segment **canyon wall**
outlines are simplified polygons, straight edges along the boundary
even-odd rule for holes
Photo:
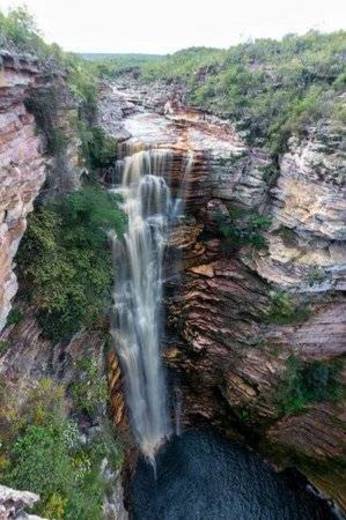
[[[77,107],[69,95],[64,84],[63,74],[59,71],[45,71],[42,64],[35,57],[0,51],[0,235],[0,331],[4,326],[11,307],[11,301],[18,290],[14,266],[14,258],[25,229],[27,215],[33,208],[33,203],[40,192],[46,178],[50,179],[50,189],[57,191],[70,190],[77,186],[82,169],[79,158],[80,139],[73,125],[73,117]],[[42,99],[53,86],[60,94],[55,124],[66,137],[68,143],[63,153],[47,156],[45,137],[37,128],[34,116],[28,110],[26,104],[35,95]]]
[[[303,139],[291,138],[287,150],[274,165],[265,150],[248,146],[233,126],[222,119],[184,106],[184,91],[175,92],[160,84],[148,87],[126,80],[115,85],[104,84],[100,91],[98,122],[108,136],[126,146],[163,148],[170,152],[171,158],[167,181],[175,195],[179,194],[185,201],[185,217],[173,229],[167,248],[165,302],[167,314],[167,329],[164,339],[166,364],[179,380],[183,393],[183,423],[188,427],[200,422],[214,425],[226,434],[243,440],[253,446],[280,468],[296,466],[321,490],[346,509],[345,458],[345,403],[344,399],[346,334],[345,301],[346,250],[345,164],[340,133],[327,121],[319,122]],[[69,191],[78,185],[83,166],[79,160],[79,139],[72,126],[76,108],[71,99],[63,96],[56,124],[69,139],[64,156],[49,157],[44,152],[46,144],[24,102],[34,92],[44,92],[48,81],[35,59],[13,55],[3,52],[0,79],[0,242],[0,329],[4,326],[16,291],[15,254],[26,226],[26,217],[39,193]],[[54,345],[43,338],[32,309],[24,307],[24,321],[4,329],[1,340],[10,346],[1,357],[1,372],[20,401],[32,383],[49,374],[68,386],[76,375],[76,365],[86,352],[100,364],[103,357],[104,339],[82,331],[69,342]],[[112,393],[112,409],[116,424],[124,424],[124,404],[121,394],[121,377],[116,358],[110,356],[109,380]],[[248,219],[256,219],[259,214],[266,216],[271,224],[260,229],[265,247],[257,249],[242,239],[248,235]],[[313,399],[299,396],[291,387],[301,385],[305,376],[324,389]],[[108,167],[102,172],[104,183],[117,181],[117,171]],[[220,223],[241,241],[236,248],[220,229]],[[53,80],[61,85],[62,80],[58,74]],[[236,217],[231,216],[234,209],[241,213]]]
[[[26,217],[45,179],[45,171],[44,160],[40,151],[40,138],[36,135],[34,119],[25,109],[24,102],[27,90],[35,81],[39,71],[35,60],[13,56],[5,52],[0,57],[2,64],[0,75],[0,199],[0,244],[0,331],[5,324],[7,316],[11,307],[11,301],[17,290],[17,284],[13,262],[20,240],[26,228]]]
[[[57,342],[48,339],[43,333],[37,319],[37,310],[27,302],[23,291],[16,301],[17,318],[12,319],[10,312],[18,287],[15,271],[17,250],[26,229],[28,214],[33,211],[36,198],[45,201],[52,197],[70,192],[80,186],[80,177],[86,170],[81,151],[81,141],[77,126],[78,102],[72,95],[65,78],[65,72],[32,56],[15,54],[14,52],[0,51],[0,364],[1,442],[7,435],[7,423],[12,415],[22,417],[22,410],[34,389],[49,384],[48,394],[55,388],[63,389],[64,413],[67,417],[72,417],[78,426],[80,443],[88,443],[99,432],[106,430],[108,422],[107,398],[92,413],[87,414],[77,406],[73,391],[74,385],[87,381],[91,370],[98,386],[106,383],[105,353],[106,333],[82,330],[69,340]],[[23,512],[23,507],[30,507],[40,499],[37,495],[0,486],[0,518],[40,518]],[[104,497],[103,508],[104,518],[127,519],[127,513],[124,508],[123,492],[119,473],[114,472],[104,460],[102,470],[108,483],[108,492]],[[113,374],[110,383],[117,406],[118,422],[123,420],[123,402],[121,411],[119,381],[116,393],[114,375],[116,360],[110,359]],[[83,399],[86,403],[89,397],[83,394]],[[6,459],[1,452],[2,461]]]
[[[166,86],[128,85],[127,81],[104,87],[100,100],[100,123],[109,135],[132,146],[170,149],[172,160],[167,179],[174,192],[183,196],[186,205],[185,218],[173,229],[166,255],[166,290],[167,332],[164,338],[166,363],[179,379],[183,392],[183,421],[187,427],[200,422],[213,424],[227,434],[244,440],[260,451],[280,468],[296,466],[324,493],[346,508],[345,455],[345,370],[346,333],[345,268],[346,176],[341,134],[327,121],[321,121],[302,139],[292,137],[278,163],[272,163],[266,150],[249,147],[231,125],[215,117],[184,106],[182,92],[173,92]],[[235,248],[220,230],[220,221],[239,238],[248,232],[244,218],[258,218],[258,214],[265,215],[271,224],[259,231],[266,246],[257,249],[243,241]],[[231,217],[234,209],[241,213],[239,219]]]

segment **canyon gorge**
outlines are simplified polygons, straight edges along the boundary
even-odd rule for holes
[[[66,414],[76,418],[85,446],[96,433],[107,429],[109,417],[124,447],[117,471],[109,468],[110,454],[102,458],[109,485],[102,503],[105,518],[123,520],[128,519],[129,486],[139,454],[137,444],[150,459],[176,428],[185,431],[212,427],[220,435],[257,453],[277,472],[294,471],[337,510],[341,519],[346,508],[346,419],[345,396],[346,374],[346,184],[345,133],[336,122],[326,117],[307,125],[305,135],[290,134],[281,153],[273,155],[266,145],[251,141],[224,113],[191,103],[187,85],[180,81],[145,81],[135,68],[115,77],[98,79],[93,125],[110,148],[94,169],[82,155],[83,140],[76,124],[81,110],[62,69],[48,70],[34,57],[7,50],[0,52],[0,373],[3,410],[11,399],[15,408],[23,407],[41,380],[48,379],[64,388],[63,406]],[[114,282],[110,263],[113,305],[110,313],[88,326],[88,320],[63,337],[46,334],[39,308],[46,296],[30,300],[25,268],[21,269],[20,241],[26,237],[27,221],[38,212],[38,204],[58,195],[65,198],[96,179],[97,188],[117,197],[127,231],[108,232],[108,250],[113,249]],[[36,98],[46,99],[55,90],[53,118],[42,125]],[[77,407],[94,383],[107,389],[97,397],[97,408]],[[47,154],[52,137],[46,125],[64,135],[64,145]],[[10,499],[12,505],[31,507],[36,497]],[[0,434],[6,427],[10,413],[0,416]],[[32,516],[13,516],[13,511],[4,518],[36,518]],[[38,250],[29,248],[30,262]],[[0,519],[3,503],[0,485]]]

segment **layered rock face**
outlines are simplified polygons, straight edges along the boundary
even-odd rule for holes
[[[344,473],[345,455],[345,403],[340,392],[336,400],[331,396],[306,402],[298,411],[283,409],[282,393],[292,375],[290,365],[293,360],[303,366],[336,367],[336,385],[342,389],[346,382],[344,359],[346,348],[345,254],[346,192],[345,164],[341,135],[326,122],[311,130],[304,140],[290,139],[288,152],[281,157],[279,165],[272,165],[264,150],[250,149],[230,125],[212,116],[188,109],[165,89],[149,92],[144,85],[129,90],[120,84],[102,91],[100,122],[109,134],[124,142],[123,147],[165,148],[171,150],[172,160],[167,179],[174,192],[185,199],[185,218],[172,232],[166,255],[166,301],[168,333],[165,338],[167,365],[178,372],[183,390],[183,423],[190,425],[202,420],[215,425],[231,436],[236,431],[279,466],[298,466],[317,487],[346,507],[346,493]],[[245,246],[228,250],[219,228],[220,215],[226,218],[233,207],[252,214],[263,213],[271,219],[270,229],[263,233],[268,247],[258,250]],[[275,298],[292,307],[289,319],[275,315]],[[266,171],[276,169],[276,178],[266,178]]]
[[[33,203],[40,191],[46,178],[50,179],[50,190],[64,191],[73,189],[79,185],[79,179],[82,169],[79,158],[80,142],[73,121],[76,107],[66,90],[63,77],[55,73],[48,80],[40,64],[34,57],[15,55],[5,51],[0,51],[0,226],[0,330],[4,327],[11,305],[11,301],[17,290],[17,283],[14,271],[14,257],[26,227],[26,217],[33,207]],[[49,158],[45,153],[45,140],[38,133],[34,117],[26,108],[26,102],[32,95],[43,96],[53,84],[60,91],[55,124],[65,137],[67,144],[63,152]]]
[[[5,324],[7,316],[11,307],[11,301],[17,290],[17,284],[16,277],[13,271],[13,260],[21,238],[26,228],[26,217],[45,179],[45,170],[43,158],[39,150],[40,140],[35,131],[34,118],[25,110],[24,101],[27,90],[35,81],[38,74],[37,62],[26,59],[17,59],[4,52],[0,57],[2,61],[2,67],[0,73],[0,330]]]
[[[325,291],[329,289],[340,291],[345,290],[346,251],[345,246],[346,232],[345,228],[346,216],[346,180],[344,146],[343,137],[326,123],[320,128],[311,130],[311,135],[300,143],[296,138],[291,138],[288,152],[281,158],[280,173],[275,186],[271,191],[271,204],[270,211],[273,217],[273,232],[268,236],[269,244],[269,254],[264,258],[257,258],[254,267],[261,277],[271,282],[276,282],[283,287],[311,291],[312,286],[315,291]]]
[[[130,90],[120,84],[104,87],[100,94],[99,123],[109,135],[120,141],[123,156],[128,148],[160,148],[168,150],[171,158],[166,177],[174,195],[185,200],[185,216],[173,229],[165,255],[167,332],[164,338],[166,363],[179,377],[183,392],[182,421],[187,427],[202,420],[213,424],[228,435],[240,435],[279,466],[297,466],[320,489],[346,507],[345,472],[345,402],[339,397],[309,402],[297,412],[282,409],[282,391],[290,374],[289,363],[293,358],[303,365],[318,361],[323,366],[336,366],[337,385],[345,385],[346,317],[345,283],[346,263],[345,239],[346,205],[344,158],[340,134],[326,123],[315,129],[303,140],[291,139],[288,152],[281,157],[276,179],[266,180],[266,172],[273,167],[266,151],[248,147],[230,124],[213,116],[184,107],[184,92],[172,93],[169,89],[140,86]],[[66,154],[49,160],[43,155],[33,118],[23,105],[29,91],[45,88],[37,62],[3,54],[0,84],[0,328],[4,325],[16,287],[13,259],[26,225],[26,217],[48,174],[53,191],[66,191],[78,186],[80,167],[77,153],[79,142],[65,114],[73,116],[74,104],[66,100],[58,115],[58,126],[69,139]],[[0,360],[0,372],[19,402],[38,379],[49,376],[69,386],[76,376],[78,361],[88,355],[101,363],[104,342],[99,335],[81,332],[68,343],[53,345],[42,337],[32,310],[24,309],[25,319],[17,325],[5,328],[0,340],[11,345]],[[229,227],[236,225],[229,218],[229,210],[234,208],[251,213],[265,213],[271,220],[271,228],[263,233],[268,247],[257,251],[247,246],[228,249],[220,228],[220,215]],[[109,356],[109,381],[113,414],[117,426],[124,423],[124,404],[121,393],[121,374],[115,357]],[[105,182],[116,182],[117,170],[104,171]],[[276,300],[283,301],[284,321],[277,318]],[[111,516],[118,506],[111,503],[108,508]],[[292,307],[287,321],[287,305]]]

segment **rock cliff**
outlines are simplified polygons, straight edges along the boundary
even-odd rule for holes
[[[346,349],[345,255],[346,189],[344,155],[341,135],[326,121],[320,122],[304,139],[290,138],[287,152],[274,164],[265,150],[247,146],[231,125],[216,117],[188,108],[166,87],[150,90],[141,84],[128,89],[122,82],[103,89],[100,101],[100,121],[107,133],[122,142],[122,150],[151,147],[169,149],[172,159],[167,178],[173,190],[179,190],[186,203],[186,218],[172,231],[166,262],[167,281],[166,285],[167,333],[165,337],[167,365],[179,374],[183,392],[183,420],[188,426],[202,420],[211,423],[231,435],[236,432],[280,467],[296,466],[322,491],[346,508],[345,457],[345,396],[346,371],[344,361]],[[228,216],[234,209],[246,214],[264,214],[271,222],[269,229],[263,231],[266,247],[258,250],[245,244],[227,249],[227,241],[220,231],[220,215],[230,228],[238,225],[245,232],[244,226]]]
[[[0,73],[0,185],[1,194],[0,223],[0,239],[1,243],[0,262],[0,329],[4,327],[11,305],[11,301],[17,290],[17,284],[16,277],[13,271],[13,260],[26,226],[26,217],[45,179],[45,172],[44,161],[39,149],[40,145],[40,140],[35,131],[34,117],[27,112],[24,105],[25,95],[29,87],[34,83],[39,71],[36,62],[27,58],[19,58],[3,53],[0,57],[2,65]]]
[[[26,226],[26,218],[47,177],[51,179],[50,188],[59,191],[73,188],[78,185],[81,168],[79,161],[79,150],[80,142],[73,124],[73,117],[76,107],[67,95],[61,72],[51,72],[48,76],[41,63],[32,56],[15,54],[7,51],[0,51],[0,331],[4,326],[11,307],[11,302],[17,290],[17,282],[14,270],[14,258]],[[52,85],[59,89],[60,95],[58,106],[56,125],[68,140],[68,144],[62,153],[51,156],[47,155],[45,137],[37,126],[34,116],[28,109],[28,101],[35,95],[42,98]]]
[[[344,151],[340,134],[327,120],[313,127],[303,139],[291,138],[286,151],[275,164],[266,150],[249,146],[231,124],[221,118],[184,106],[184,91],[175,92],[161,85],[149,88],[132,82],[131,90],[126,82],[102,87],[99,99],[99,124],[108,135],[119,142],[119,155],[125,155],[127,150],[153,147],[168,150],[170,157],[167,179],[173,191],[185,200],[185,218],[173,228],[167,250],[165,303],[167,312],[167,333],[164,338],[166,364],[179,378],[183,392],[183,423],[187,426],[203,421],[211,423],[228,435],[240,436],[280,467],[296,466],[323,492],[346,509],[345,458],[345,383],[346,320],[345,281],[346,267],[345,230],[346,212]],[[18,284],[13,271],[15,254],[26,226],[26,217],[48,176],[51,182],[46,186],[55,191],[69,190],[78,185],[81,166],[78,157],[79,141],[72,124],[75,108],[71,100],[65,98],[58,111],[56,124],[68,138],[68,145],[63,156],[47,157],[44,138],[37,133],[34,117],[28,110],[26,101],[33,93],[45,91],[45,80],[35,59],[2,53],[2,67],[0,75],[0,310],[0,330],[4,325]],[[0,339],[11,346],[1,357],[1,373],[20,401],[34,380],[47,375],[65,383],[67,388],[76,376],[76,363],[86,351],[98,361],[102,358],[103,338],[82,332],[69,341],[54,346],[43,337],[31,309],[25,308],[23,322],[6,328]],[[121,376],[116,358],[109,356],[109,377],[113,415],[117,424],[124,423],[124,405],[121,395]],[[265,247],[257,249],[246,243],[249,218],[256,219],[260,214],[271,222],[261,233]],[[108,167],[102,172],[104,183],[116,181],[117,170]],[[241,241],[235,247],[220,227],[220,222]],[[119,505],[109,503],[110,515]],[[239,217],[231,217],[235,209]]]
[[[93,368],[98,386],[104,381],[106,389],[105,368],[105,333],[82,330],[68,341],[54,342],[45,337],[36,319],[36,310],[26,302],[17,300],[16,308],[21,320],[8,320],[11,305],[18,288],[15,272],[15,255],[26,228],[28,214],[33,210],[35,201],[39,197],[46,200],[56,194],[67,193],[79,187],[81,173],[86,170],[80,152],[81,142],[77,126],[77,115],[78,105],[66,83],[64,72],[27,55],[18,55],[13,52],[0,51],[0,363],[1,437],[6,436],[7,407],[13,407],[13,413],[21,414],[29,395],[43,381],[49,381],[63,390],[64,416],[74,419],[78,427],[79,437],[81,444],[89,442],[107,426],[107,398],[91,417],[79,410],[72,389],[76,382],[83,382],[88,375],[85,369],[85,359]],[[104,497],[103,509],[105,518],[121,520],[128,517],[123,502],[121,479],[119,473],[112,471],[109,462],[105,458],[101,469],[109,491]],[[0,518],[39,518],[22,512],[25,507],[30,507],[40,499],[37,495],[0,486]],[[113,380],[112,395],[118,405],[120,399]],[[118,421],[123,419],[122,412],[118,409]]]

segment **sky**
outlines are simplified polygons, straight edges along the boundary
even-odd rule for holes
[[[346,0],[172,0],[168,2],[164,0],[26,0],[25,3],[34,16],[47,41],[56,42],[68,51],[81,52],[133,52],[162,54],[193,46],[219,47],[224,48],[240,42],[259,37],[279,38],[288,33],[303,33],[310,29],[316,29],[327,32],[346,28]],[[0,0],[0,8],[4,9],[18,5],[23,5],[23,1],[11,0]]]

